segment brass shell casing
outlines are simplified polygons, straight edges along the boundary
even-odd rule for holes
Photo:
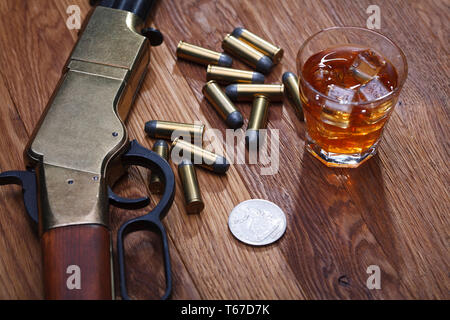
[[[164,190],[164,185],[158,174],[152,172],[150,176],[149,184],[149,188],[152,193],[161,194]],[[162,140],[157,140],[153,146],[152,150],[160,156],[167,161],[169,161],[169,146],[166,141]]]
[[[203,93],[208,101],[212,104],[215,109],[219,114],[225,121],[230,128],[237,129],[243,126],[243,119],[242,115],[219,86],[217,82],[213,80],[206,83],[202,90]]]
[[[257,95],[254,99],[250,117],[248,125],[247,130],[257,130],[266,128],[268,115],[269,100],[266,96],[262,95]]]
[[[226,158],[208,151],[196,145],[190,143],[178,138],[173,141],[172,146],[172,152],[175,151],[177,155],[181,151],[183,151],[183,158],[188,159],[195,164],[197,164],[206,169],[212,171],[216,173],[223,174],[228,170],[230,165]]]
[[[149,137],[159,139],[163,139],[172,140],[172,135],[174,131],[179,134],[176,136],[190,136],[194,141],[197,140],[202,141],[205,126],[202,124],[194,124],[182,123],[167,121],[157,120],[148,121],[145,125],[145,130]]]
[[[208,65],[206,76],[207,76],[207,81],[214,80],[218,82],[223,84],[238,83],[264,83],[265,78],[264,75],[258,72],[221,67],[212,65]]]
[[[253,144],[258,147],[260,140],[260,129],[264,129],[267,125],[269,104],[269,100],[266,96],[262,95],[257,95],[254,99],[250,117],[245,137],[247,146]]]
[[[176,52],[177,57],[201,64],[206,65],[212,64],[226,67],[230,67],[232,64],[232,58],[224,53],[215,52],[215,51],[198,46],[181,41],[178,44]]]
[[[295,109],[297,115],[301,121],[304,121],[304,116],[301,99],[300,98],[300,93],[297,76],[294,73],[290,72],[285,72],[282,77],[283,84],[285,85],[286,94],[293,105],[294,105]]]
[[[270,58],[246,43],[229,34],[227,34],[222,43],[222,47],[225,51],[230,53],[239,58],[244,62],[254,68],[259,72],[265,74],[269,72],[273,66],[273,63]]]
[[[184,159],[178,166],[178,171],[179,175],[182,185],[184,194],[186,210],[188,214],[197,214],[201,212],[204,208],[204,204],[202,198],[196,173],[195,168],[191,161]]]
[[[250,101],[254,99],[258,95],[263,95],[270,99],[270,101],[281,101],[283,97],[284,91],[284,84],[233,84],[227,86],[225,90],[226,95],[233,101]]]
[[[232,33],[234,37],[248,44],[259,51],[271,58],[274,64],[278,64],[283,56],[284,50],[278,46],[274,45],[251,32],[246,29],[242,28],[235,28]]]

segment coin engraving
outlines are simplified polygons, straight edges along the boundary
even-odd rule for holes
[[[275,204],[269,201],[260,199],[253,199],[242,202],[235,207],[230,214],[228,223],[231,232],[237,239],[245,243],[253,245],[266,245],[274,242],[280,238],[284,233],[286,229],[286,218],[284,212]]]

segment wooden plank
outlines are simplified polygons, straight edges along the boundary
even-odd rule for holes
[[[358,271],[350,265],[355,261],[344,261],[341,272],[335,270],[321,273],[321,266],[324,258],[330,266],[339,261],[341,256],[348,254],[339,250],[349,241],[340,241],[339,237],[330,241],[330,235],[328,230],[324,230],[325,235],[310,226],[302,224],[296,212],[310,213],[316,211],[311,208],[302,208],[299,204],[303,203],[306,195],[288,190],[296,190],[300,182],[300,176],[296,172],[306,175],[292,164],[292,157],[299,165],[301,159],[295,156],[301,153],[302,143],[298,143],[295,135],[281,136],[281,153],[291,159],[281,159],[280,168],[284,168],[275,176],[261,176],[259,166],[238,166],[239,173],[252,197],[267,199],[279,204],[288,214],[288,225],[298,229],[291,230],[280,244],[284,254],[284,258],[296,273],[297,281],[307,293],[307,297],[334,297],[338,296],[360,298],[370,296],[365,285],[365,281],[359,281],[360,285],[355,285],[355,290],[350,290],[349,286],[338,286],[338,279],[345,275],[357,284],[353,278],[364,276],[366,267],[360,267]],[[261,3],[260,7],[256,3],[238,2],[231,7],[224,4],[206,3],[202,5],[201,12],[215,12],[211,17],[207,15],[198,17],[194,11],[190,12],[188,8],[194,8],[191,3],[174,3],[165,11],[161,10],[156,22],[160,28],[174,26],[173,30],[189,30],[191,38],[187,38],[186,34],[181,34],[168,40],[174,52],[178,40],[195,41],[201,45],[206,46],[220,42],[212,47],[219,51],[221,38],[233,29],[229,26],[247,25],[246,21],[229,21],[230,17],[239,16],[238,12],[246,12],[245,19],[253,22],[251,30],[259,34],[264,34],[268,30],[258,29],[257,21],[268,21],[270,13],[278,16],[286,14],[274,4],[267,8],[268,3]],[[293,132],[293,126],[298,123],[292,111],[281,112],[282,106],[273,104],[269,119],[269,129],[278,128],[282,132]],[[199,100],[202,96],[201,89],[204,83],[204,72],[203,68],[179,61],[180,68],[184,68],[184,74],[195,75],[195,80],[189,81]],[[364,225],[361,240],[368,237],[376,253],[372,260],[377,260],[379,264],[386,264],[385,271],[389,277],[394,279],[394,286],[398,286],[396,276],[390,275],[393,271],[373,237]],[[275,70],[270,74],[268,82],[280,82],[282,66],[277,66]],[[217,26],[209,32],[204,32],[211,23],[216,20],[228,22],[225,27]],[[280,39],[282,33],[274,21],[274,26],[269,30],[277,30],[277,34],[267,37],[271,39]],[[183,15],[184,25],[178,26],[176,21],[170,21],[170,16],[179,17]],[[327,248],[322,252],[314,252],[319,243]],[[363,224],[360,216],[353,224]],[[282,46],[289,52],[295,50],[289,46]],[[247,109],[245,113],[248,118],[249,106],[240,105]],[[323,252],[328,252],[328,257],[323,257]],[[311,264],[317,263],[316,267],[311,268]],[[303,237],[310,233],[310,239]],[[341,213],[343,217],[347,215],[345,211]],[[393,296],[398,297],[395,289]],[[223,124],[219,122],[218,126],[222,128]],[[279,181],[285,182],[280,187]],[[325,220],[328,213],[324,212]],[[351,244],[358,247],[359,243]],[[305,265],[305,269],[300,268]]]
[[[6,50],[1,50],[0,57],[0,65],[4,75],[4,79],[7,86],[23,120],[28,133],[31,133],[56,85],[61,73],[61,69],[71,50],[71,43],[73,42],[65,25],[65,20],[56,12],[52,1],[2,1],[0,14],[4,31],[0,33],[0,40],[3,48],[10,48]]]
[[[194,6],[192,3],[174,4],[168,9],[174,17],[171,21],[170,15],[160,16],[162,20],[157,20],[158,25],[163,29],[164,24],[168,29],[170,25],[172,30],[182,30],[178,34],[178,39],[169,40],[172,50],[175,50],[176,43],[181,39],[194,42],[204,46],[211,46],[216,49],[220,49],[220,42],[221,36],[228,32],[235,26],[244,24],[244,26],[251,25],[251,29],[260,34],[265,35],[269,39],[283,39],[283,35],[287,33],[282,30],[310,30],[317,31],[321,28],[338,24],[340,24],[341,19],[337,18],[333,20],[331,17],[338,17],[335,12],[345,13],[349,16],[357,12],[361,13],[357,16],[360,20],[359,24],[365,24],[366,18],[364,5],[355,8],[345,3],[341,2],[337,6],[340,10],[334,9],[330,2],[319,4],[316,2],[304,2],[297,8],[292,8],[292,6],[298,5],[299,2],[283,2],[285,7],[289,7],[290,11],[286,10],[281,12],[277,5],[273,5],[269,2],[259,3],[240,1],[231,6],[223,3],[201,4],[201,10],[193,10]],[[370,260],[375,261],[383,261],[390,260],[391,266],[396,266],[399,259],[401,262],[401,256],[396,252],[388,250],[393,247],[389,242],[389,238],[383,237],[387,229],[382,229],[385,225],[376,227],[376,223],[371,223],[371,215],[373,210],[367,206],[366,200],[360,195],[360,200],[354,199],[355,194],[348,192],[340,195],[339,202],[348,197],[348,201],[360,202],[360,206],[348,211],[354,211],[359,212],[360,218],[366,223],[365,230],[371,230],[366,232],[366,237],[374,243],[375,247],[377,241],[381,241],[383,248],[374,248],[373,256]],[[245,181],[258,181],[253,185],[249,186],[249,190],[253,190],[255,195],[269,197],[281,193],[279,192],[259,192],[254,190],[260,190],[262,185],[267,186],[262,180],[256,173],[251,176],[247,176]],[[282,147],[285,146],[286,152],[280,152],[285,155],[294,153],[303,154],[302,143],[293,137],[285,137],[286,143],[281,142]],[[375,171],[379,188],[374,188],[375,194],[379,194],[379,199],[372,196],[373,200],[368,203],[381,204],[387,201],[377,202],[386,196],[382,194],[378,190],[383,187],[381,169],[377,168],[375,164],[368,164],[376,167],[369,171]],[[306,38],[303,32],[298,32],[300,40],[296,45],[296,37],[290,42],[286,41],[283,46],[287,53],[291,52],[295,52],[300,45],[302,39]],[[296,20],[292,18],[288,19],[283,19],[281,24],[279,19],[271,20],[271,25],[265,22],[269,21],[271,15],[277,16],[289,16],[289,12],[295,12],[297,10],[306,14],[301,15],[302,19]],[[364,263],[368,264],[362,260],[357,269],[353,268],[352,273],[359,275],[352,278],[358,278],[358,284],[364,284],[363,278],[368,277],[365,273]],[[184,73],[199,80],[203,77],[203,70],[195,66],[189,66]],[[283,132],[287,132],[283,129],[289,130],[289,127],[283,128],[283,118],[279,119],[273,117],[271,112],[269,128],[273,122],[275,128],[279,128]],[[286,56],[282,64],[286,64],[290,70],[295,69],[295,55]],[[402,192],[398,187],[398,182],[408,177],[401,176],[395,179],[391,185],[391,189],[395,188],[394,194],[398,194]],[[319,167],[314,167],[314,175],[319,175],[321,171],[324,176],[330,176],[329,169]],[[278,81],[280,73],[276,68],[269,77],[268,81]],[[403,291],[403,296],[409,296],[405,289],[400,288],[396,290],[384,291],[385,297],[389,297],[389,291],[396,296],[396,291]],[[191,81],[192,85],[198,97],[201,97],[200,89],[203,83],[197,85],[196,81]],[[301,181],[291,184],[295,188],[302,181],[308,181],[309,175],[302,172]],[[278,178],[276,180],[288,181],[295,170],[288,168],[287,173],[288,177]],[[393,286],[397,289],[399,280],[404,276],[396,273]],[[400,141],[408,140],[409,132],[404,134],[402,130],[402,140],[395,137],[394,141]],[[382,208],[383,215],[389,215],[389,207],[386,203]],[[316,205],[324,200],[324,196],[320,195],[312,202]],[[302,196],[301,192],[298,196],[297,201],[302,202],[310,195],[308,194]],[[331,190],[324,189],[323,194],[332,194],[337,191],[332,188],[327,188]],[[428,243],[432,245],[435,243],[438,233],[433,235]],[[401,242],[408,242],[408,238],[409,234],[405,234],[405,238],[393,240]],[[445,256],[442,251],[443,247],[439,247],[436,257]],[[408,280],[412,284],[416,269],[412,271]],[[411,181],[410,185],[405,186],[406,189],[412,186],[419,186],[415,181]],[[429,275],[433,282],[432,286],[439,285],[439,281],[433,280],[433,275]],[[404,272],[407,268],[403,265],[395,272]],[[360,176],[359,184],[364,185],[365,180],[364,176]],[[437,287],[429,287],[427,291],[431,292],[434,290],[440,291]],[[313,194],[318,185],[312,185],[310,192]],[[363,291],[361,296],[368,294],[366,288],[358,288]],[[347,264],[351,264],[352,257],[349,255],[346,259]],[[405,146],[398,146],[398,142],[394,149],[401,150]],[[412,162],[408,159],[400,159],[399,163],[406,162]],[[443,191],[436,188],[434,195],[437,195]],[[242,16],[247,22],[238,21],[242,18],[238,13],[243,13]],[[441,277],[445,271],[445,267],[439,270]],[[325,237],[319,234],[318,238],[324,238],[328,240],[328,233]],[[311,282],[317,282],[317,277],[312,277]],[[314,12],[319,15],[308,15],[307,12]],[[289,159],[291,161],[284,164],[291,167],[292,159]],[[445,266],[444,262],[439,260],[439,266]],[[393,271],[392,268],[385,267],[381,269]],[[338,279],[342,273],[330,278]],[[212,24],[212,20],[217,20],[221,23]],[[227,24],[226,28],[221,27],[225,20]],[[402,206],[403,202],[396,202],[397,206]],[[341,214],[345,217],[349,215],[345,211]],[[396,125],[404,130],[402,123]],[[236,17],[236,21],[230,21],[231,17]],[[335,204],[333,201],[327,206],[331,207]],[[297,265],[301,263],[300,257],[296,262]],[[400,36],[397,37],[407,40],[409,38]],[[435,225],[440,225],[440,221],[435,221]],[[336,281],[329,280],[332,286]],[[215,13],[208,16],[207,11]],[[441,202],[436,203],[440,206],[445,205]],[[398,229],[402,229],[405,227],[401,224]],[[413,206],[412,212],[418,211]],[[437,155],[435,159],[443,159]],[[435,197],[432,201],[436,201],[439,197]],[[347,10],[342,10],[343,7],[348,7]],[[324,292],[330,292],[329,287]],[[394,154],[394,150],[387,151]],[[311,208],[305,212],[312,212]],[[191,70],[195,68],[202,71]],[[426,283],[419,284],[423,287]],[[295,43],[293,49],[291,43]],[[293,190],[293,188],[286,188],[288,190]],[[396,165],[389,167],[396,168]],[[329,259],[335,262],[336,259]],[[289,25],[292,21],[294,25]],[[267,34],[267,32],[272,32],[272,34]],[[377,235],[378,240],[373,235]],[[382,251],[386,249],[386,254]],[[338,256],[343,256],[341,252]],[[414,287],[418,290],[418,285]],[[320,296],[319,291],[316,296]],[[346,20],[350,17],[345,16]],[[391,258],[391,254],[396,254],[392,257]],[[294,159],[300,162],[298,158]],[[356,184],[359,182],[355,179]],[[259,26],[257,22],[261,22]],[[424,37],[428,37],[425,33]],[[435,211],[439,215],[439,211]],[[300,273],[305,275],[305,272]],[[188,10],[192,8],[191,12]],[[390,126],[392,126],[393,119]],[[277,181],[273,184],[279,183]],[[417,236],[412,234],[413,237]],[[191,17],[190,21],[188,17]],[[185,32],[184,30],[190,30]],[[326,294],[321,296],[327,296]],[[421,280],[426,281],[426,279]]]
[[[271,104],[268,129],[278,129],[280,136],[280,171],[274,176],[261,175],[262,164],[234,165],[224,178],[197,169],[206,207],[200,216],[186,216],[179,181],[174,207],[165,220],[170,239],[174,277],[174,299],[275,298],[297,299],[338,298],[378,299],[387,298],[448,298],[448,253],[447,246],[449,201],[447,160],[449,135],[447,106],[448,86],[448,63],[443,58],[447,56],[448,5],[443,2],[377,1],[381,9],[382,26],[380,31],[393,39],[406,53],[409,65],[409,75],[398,105],[385,131],[378,156],[356,170],[327,169],[304,150],[304,124],[297,120],[289,103]],[[225,125],[204,99],[201,90],[205,82],[205,68],[175,58],[177,41],[182,40],[221,51],[221,39],[236,26],[244,26],[283,47],[286,55],[268,76],[266,83],[280,83],[283,71],[296,72],[296,53],[304,40],[322,28],[338,25],[365,26],[370,0],[357,1],[190,1],[159,1],[154,23],[165,35],[165,44],[152,50],[152,63],[140,94],[127,122],[131,137],[150,148],[153,142],[142,132],[145,120],[158,119],[190,122],[196,120],[219,131],[209,132],[205,146],[225,135]],[[61,69],[77,38],[77,32],[65,27],[67,5],[80,5],[83,20],[88,15],[87,1],[10,1],[0,2],[0,48],[0,71],[4,84],[0,83],[0,95],[6,103],[0,121],[7,134],[0,137],[0,148],[13,150],[0,156],[0,170],[17,168],[24,145],[59,78]],[[24,216],[18,187],[1,187],[0,192],[0,226],[13,225],[18,228],[2,229],[0,252],[18,252],[2,255],[0,266],[0,298],[40,298],[42,293],[39,246]],[[287,214],[288,228],[284,237],[276,244],[262,248],[249,247],[236,241],[227,229],[228,214],[237,203],[250,198],[263,198],[276,202]],[[132,235],[127,241],[130,288],[137,298],[155,298],[152,288],[163,286],[162,264],[155,263],[160,253],[152,235]],[[115,190],[124,196],[135,197],[147,193],[147,172],[132,169],[128,178],[118,184]],[[382,290],[367,290],[367,266],[379,265],[382,271]],[[127,219],[145,213],[145,209],[131,213],[113,208],[111,224],[114,231]],[[250,104],[237,104],[247,119],[250,113]],[[234,67],[249,69],[237,60]],[[152,196],[152,204],[159,199]]]
[[[227,217],[234,205],[252,197],[246,192],[246,188],[233,166],[224,178],[201,170],[197,170],[198,177],[206,209],[198,216],[188,216],[185,211],[180,183],[177,178],[177,193],[173,209],[167,219],[168,231],[173,239],[203,298],[215,299],[228,298],[261,298],[268,297],[291,298],[295,297],[300,298],[304,296],[295,282],[292,272],[276,246],[260,249],[249,248],[235,240],[227,230]],[[180,69],[166,45],[154,49],[150,70],[136,105],[128,120],[130,131],[134,137],[144,142],[147,147],[151,147],[150,141],[143,132],[143,122],[152,119],[164,119],[173,121],[190,122],[198,120],[205,124],[207,128],[214,128],[213,120],[223,127],[222,121],[214,114],[204,101],[199,105]],[[261,278],[261,273],[267,276]],[[254,286],[256,280],[258,285]]]
[[[32,225],[32,221],[28,218],[23,204],[21,186],[0,186],[0,235],[0,250],[1,254],[0,265],[0,299],[20,299],[24,298],[37,299],[43,296],[43,287],[41,277],[41,257],[39,241],[37,235],[37,227]],[[3,75],[0,70],[0,96],[2,100],[2,106],[0,110],[0,126],[4,132],[0,141],[0,172],[11,170],[24,170],[22,151],[28,139],[24,125],[16,109],[3,80]]]
[[[445,73],[446,65],[437,63],[445,54],[442,44],[434,38],[431,29],[417,26],[421,18],[411,4],[419,2],[406,2],[401,5],[387,1],[379,3],[382,19],[382,32],[392,38],[404,51],[408,59],[409,71],[408,78],[400,98],[400,103],[397,107],[386,129],[380,151],[384,180],[384,187],[391,213],[393,233],[398,236],[388,240],[385,236],[386,231],[378,226],[372,228],[388,255],[396,257],[398,270],[401,270],[403,281],[417,297],[432,298],[446,293],[449,280],[445,280],[448,267],[448,249],[442,236],[448,233],[448,222],[449,203],[442,199],[449,199],[448,188],[448,173],[446,162],[446,152],[441,149],[449,139],[448,122],[448,114],[446,104],[448,89],[448,84]],[[363,21],[364,13],[370,1],[355,3],[355,7],[349,6],[348,10],[340,10],[339,2],[333,2],[332,8],[342,21]],[[436,25],[445,25],[449,14],[433,15],[438,6],[430,6],[435,8],[429,14],[429,19],[437,20]],[[374,213],[364,215],[366,220],[373,219]]]

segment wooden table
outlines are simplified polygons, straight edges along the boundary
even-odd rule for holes
[[[276,175],[260,175],[262,164],[233,165],[226,176],[218,176],[202,170],[197,170],[206,208],[200,215],[186,215],[179,179],[174,205],[165,221],[169,236],[174,278],[173,299],[376,299],[449,298],[449,191],[449,172],[447,168],[449,133],[448,121],[449,67],[448,61],[449,5],[446,0],[392,1],[376,1],[381,10],[381,32],[392,38],[405,51],[409,65],[409,75],[398,104],[386,128],[378,155],[357,169],[328,169],[304,150],[304,124],[297,119],[289,102],[271,105],[268,129],[280,129],[280,169]],[[220,50],[223,37],[237,26],[243,26],[283,47],[286,55],[267,78],[267,83],[280,83],[283,71],[296,72],[295,58],[300,45],[309,36],[325,27],[347,25],[366,26],[367,7],[375,1],[292,1],[166,1],[158,3],[153,24],[165,34],[165,44],[152,49],[152,61],[145,81],[127,122],[130,136],[150,149],[153,142],[143,132],[145,121],[156,119],[190,122],[197,120],[224,135],[225,125],[202,96],[201,89],[205,82],[205,68],[175,59],[176,44],[181,40]],[[61,74],[61,70],[77,39],[77,31],[66,28],[67,5],[78,4],[84,19],[91,8],[86,0],[2,0],[0,4],[0,129],[0,171],[23,168],[22,152]],[[0,192],[0,299],[40,299],[43,295],[40,245],[37,235],[26,217],[19,186],[2,186]],[[287,232],[279,242],[265,247],[251,247],[237,241],[228,230],[227,219],[232,208],[242,201],[254,198],[268,199],[279,205],[287,214]],[[163,276],[158,244],[140,241],[152,239],[152,235],[133,235],[126,241],[130,290],[136,298],[154,298],[153,286],[162,286]],[[135,197],[147,193],[148,172],[131,169],[128,179],[123,179],[115,189],[123,196]],[[369,290],[366,285],[369,265],[378,265],[381,270],[381,290]],[[146,213],[111,209],[111,225],[114,232],[126,219]],[[250,113],[250,104],[237,104],[247,120]]]

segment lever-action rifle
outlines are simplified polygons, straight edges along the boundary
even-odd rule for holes
[[[145,75],[150,58],[149,46],[162,43],[162,36],[159,31],[151,28],[144,29],[144,24],[153,6],[154,0],[103,0],[94,10],[64,68],[62,76],[24,152],[27,171],[7,171],[0,175],[0,184],[22,184],[26,210],[33,221],[38,222],[43,254],[43,261],[45,297],[49,299],[114,299],[112,263],[112,246],[108,212],[109,204],[124,208],[134,209],[146,206],[149,202],[148,198],[136,199],[124,199],[114,194],[110,188],[124,171],[124,166],[137,165],[148,168],[159,174],[166,187],[160,201],[147,215],[127,221],[118,231],[117,248],[120,286],[122,297],[128,299],[125,278],[124,253],[123,239],[127,233],[144,229],[156,230],[162,236],[166,281],[166,291],[162,298],[168,298],[172,287],[167,239],[161,220],[167,213],[173,201],[174,191],[174,176],[169,164],[155,153],[141,146],[135,141],[129,142],[124,122]]]

